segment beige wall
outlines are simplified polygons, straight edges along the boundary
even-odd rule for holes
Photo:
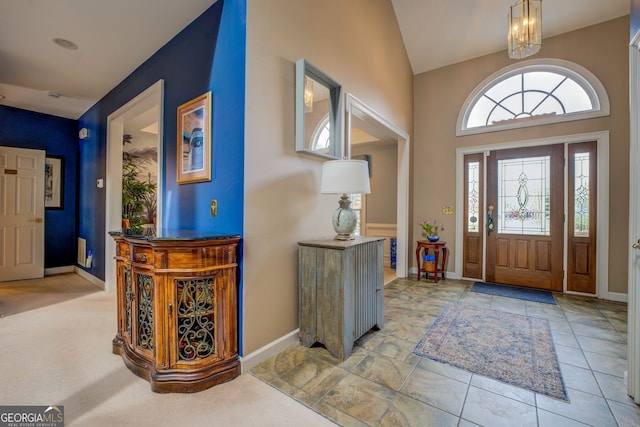
[[[398,127],[411,132],[413,125],[413,77],[390,0],[249,0],[247,6],[247,33],[245,155],[245,207],[242,278],[244,303],[243,322],[243,355],[248,354],[298,328],[297,241],[334,235],[329,219],[337,206],[338,196],[318,194],[322,160],[295,153],[294,80],[296,59],[304,58],[342,84],[344,93],[350,92]]]
[[[444,216],[441,211],[443,205],[455,206],[455,152],[456,148],[609,130],[610,134],[610,189],[598,189],[609,192],[610,237],[609,264],[609,292],[627,293],[628,198],[629,184],[629,109],[628,62],[629,16],[544,40],[542,50],[533,58],[558,58],[574,62],[588,69],[602,82],[608,93],[611,105],[611,114],[607,117],[505,131],[459,137],[455,135],[457,115],[466,98],[481,81],[498,70],[514,63],[504,51],[418,75],[414,79],[415,119],[413,154],[413,204],[412,217],[414,250],[416,241],[420,236],[420,229],[414,223],[421,218],[437,218],[443,221],[446,230],[440,234],[448,243],[452,256],[448,264],[448,270],[453,271],[455,257],[461,255],[455,246],[455,219],[453,215]],[[425,185],[429,181],[434,185]]]
[[[370,178],[371,194],[366,196],[366,220],[368,223],[385,224],[396,224],[397,218],[397,198],[398,150],[396,142],[384,145],[378,144],[360,144],[352,146],[352,157],[359,155],[370,155],[371,168],[372,174]]]

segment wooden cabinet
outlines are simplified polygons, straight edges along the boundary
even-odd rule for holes
[[[342,361],[351,354],[354,342],[372,328],[382,329],[384,322],[384,288],[383,251],[384,237],[357,237],[352,241],[323,240],[299,242],[299,306],[300,336],[302,344],[308,347],[317,342],[323,344],[332,355]]]
[[[177,234],[173,237],[126,236],[121,233],[110,233],[116,242],[118,320],[117,334],[113,341],[113,352],[122,356],[129,369],[150,382],[152,390],[158,392],[196,392],[239,376],[237,314],[237,250],[239,236],[185,237]]]

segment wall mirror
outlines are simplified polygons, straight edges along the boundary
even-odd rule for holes
[[[296,151],[309,154],[327,159],[342,159],[344,153],[342,134],[343,119],[342,108],[341,85],[304,59],[296,61]]]

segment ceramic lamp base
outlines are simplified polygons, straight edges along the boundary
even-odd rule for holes
[[[332,223],[337,234],[334,239],[337,240],[352,240],[356,237],[352,235],[357,225],[357,214],[350,208],[351,202],[346,194],[343,194],[339,202],[340,207],[333,212]]]

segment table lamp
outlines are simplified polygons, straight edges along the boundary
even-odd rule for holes
[[[370,194],[370,187],[368,169],[368,163],[363,160],[335,160],[324,162],[322,169],[321,187],[320,192],[326,194],[342,194],[339,204],[339,208],[334,212],[332,219],[334,229],[337,234],[334,240],[350,240],[354,239],[353,233],[357,224],[357,218],[356,213],[350,208],[351,202],[347,194]]]

